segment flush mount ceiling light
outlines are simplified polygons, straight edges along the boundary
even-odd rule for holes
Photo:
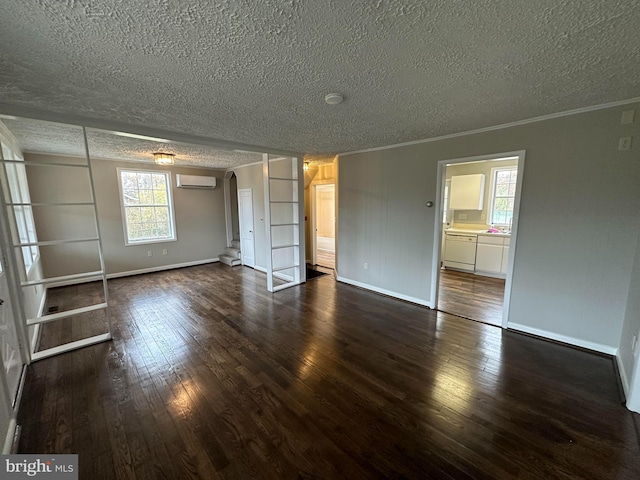
[[[330,93],[325,96],[325,102],[330,105],[336,105],[342,103],[344,99],[343,95],[339,93]]]
[[[173,165],[174,163],[174,159],[175,155],[173,154],[157,152],[153,154],[155,163],[159,165]]]

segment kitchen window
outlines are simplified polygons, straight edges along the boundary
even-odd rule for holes
[[[171,180],[169,172],[118,169],[122,208],[124,223],[126,245],[133,245],[177,240],[175,230],[175,222],[171,194]]]
[[[509,167],[505,168],[492,168],[492,180],[490,210],[490,223],[494,225],[506,226],[510,226],[512,222],[515,198],[517,178],[517,167]]]

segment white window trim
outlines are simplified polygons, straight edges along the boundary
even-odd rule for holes
[[[517,172],[518,168],[517,164],[512,166],[494,167],[491,168],[491,175],[490,194],[489,199],[488,218],[488,222],[493,225],[503,227],[511,225],[508,223],[498,223],[492,222],[493,218],[493,212],[495,199],[496,177],[496,171],[511,171],[515,170]],[[514,203],[516,196],[514,193]],[[517,189],[517,182],[516,187]]]
[[[175,218],[175,212],[173,200],[173,190],[172,175],[170,171],[152,170],[124,168],[117,167],[117,179],[119,190],[119,194],[125,246],[132,246],[162,243],[176,242],[178,239]],[[170,223],[173,235],[171,238],[144,240],[133,242],[129,241],[126,217],[126,211],[123,193],[121,172],[127,172],[151,174],[165,174],[168,180],[167,189],[167,194],[169,210]]]

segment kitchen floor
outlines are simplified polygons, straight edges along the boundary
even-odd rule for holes
[[[470,319],[495,325],[500,325],[502,321],[505,280],[451,270],[441,269],[440,274],[440,285],[438,304],[438,310]]]

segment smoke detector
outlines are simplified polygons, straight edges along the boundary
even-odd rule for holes
[[[325,102],[330,105],[336,105],[342,103],[344,99],[343,95],[339,93],[330,93],[325,96]]]

